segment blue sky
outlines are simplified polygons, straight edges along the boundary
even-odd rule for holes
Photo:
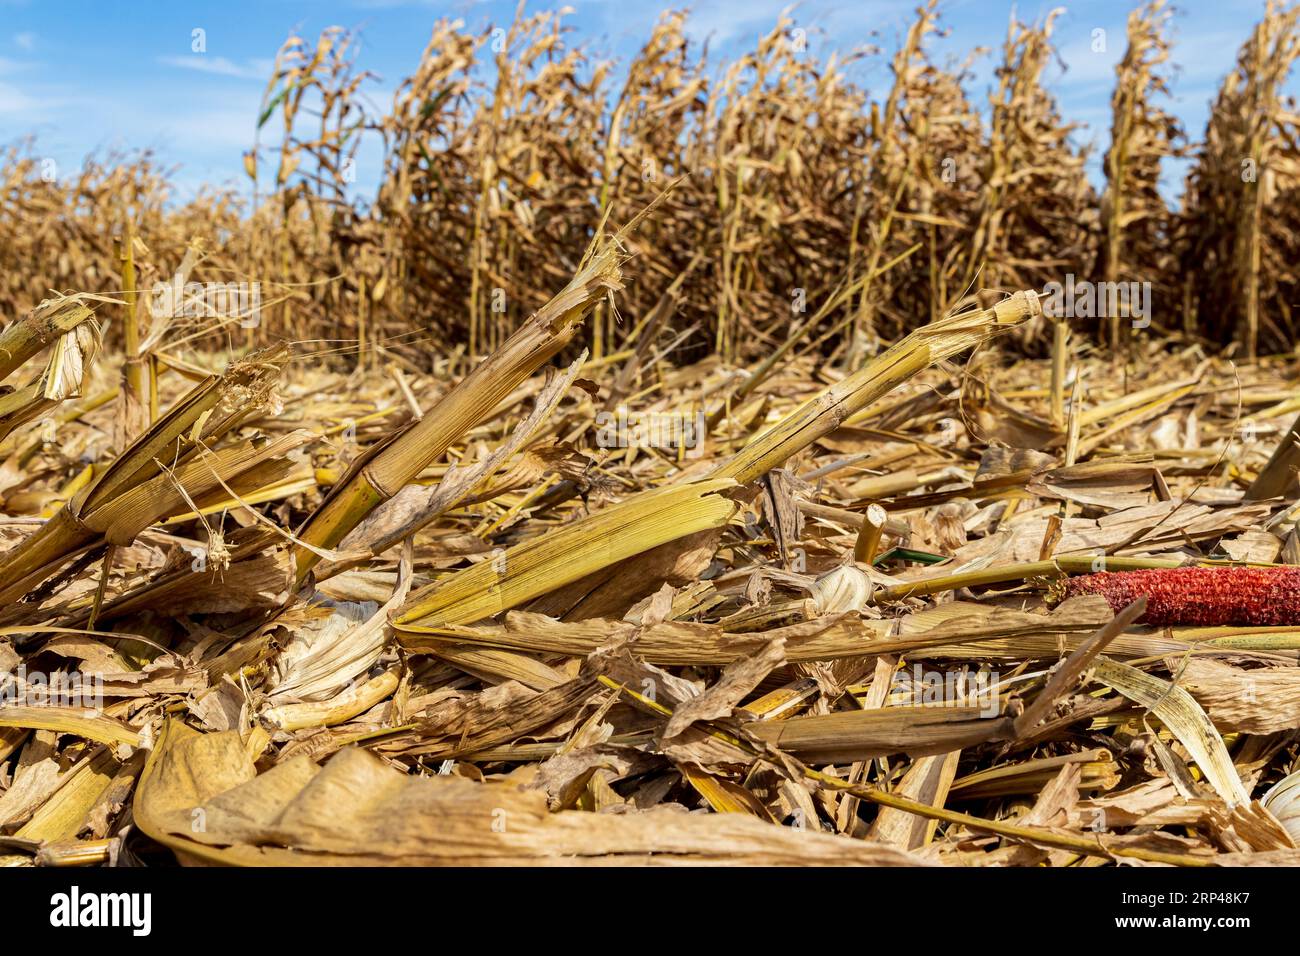
[[[251,145],[259,102],[276,48],[292,29],[312,38],[323,28],[335,24],[361,30],[360,66],[380,75],[368,88],[372,102],[385,107],[396,84],[414,68],[436,19],[461,17],[471,29],[510,21],[515,2],[422,2],[418,0],[225,0],[221,2],[122,2],[118,0],[0,0],[0,144],[35,133],[38,155],[53,158],[66,174],[91,151],[153,149],[166,164],[180,166],[176,179],[182,201],[205,181],[245,186],[240,153]],[[1134,4],[1120,0],[1057,3],[1024,0],[1016,5],[1021,20],[1036,20],[1058,5],[1065,8],[1055,33],[1063,67],[1053,66],[1048,76],[1066,117],[1090,124],[1077,138],[1096,143],[1093,172],[1106,145],[1113,66],[1123,54],[1125,17]],[[1209,102],[1262,9],[1264,0],[1183,0],[1174,21],[1176,75],[1171,106],[1194,140],[1202,133]],[[797,25],[806,29],[813,53],[874,43],[892,53],[911,18],[915,0],[806,0],[792,11]],[[571,0],[573,37],[594,52],[627,61],[644,39],[662,8],[618,0]],[[978,62],[970,94],[982,105],[1012,5],[1004,0],[948,0],[943,7],[950,36],[934,44],[940,58],[982,45],[993,51]],[[710,42],[711,60],[748,48],[790,0],[705,0],[691,6],[691,37]],[[873,91],[882,91],[889,79],[886,54],[862,65],[856,77]],[[371,192],[379,167],[373,151],[362,154],[356,189]],[[205,30],[207,53],[191,52],[192,30]],[[1106,30],[1106,50],[1093,52],[1093,30]],[[1182,172],[1170,169],[1167,179],[1175,184]],[[560,5],[529,5],[531,11]]]

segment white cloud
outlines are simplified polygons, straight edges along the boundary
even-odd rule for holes
[[[262,59],[251,61],[246,65],[240,65],[224,57],[215,57],[204,54],[195,54],[188,56],[178,56],[172,55],[159,57],[159,62],[165,65],[206,73],[244,79],[266,79],[270,69],[270,61]]]
[[[29,31],[16,34],[13,38],[13,42],[21,49],[27,52],[33,51],[36,44],[36,34]]]
[[[228,150],[229,161],[233,164],[242,163],[241,152],[252,146],[256,120],[256,102],[250,101],[247,108],[217,107],[193,110],[177,116],[161,126],[168,140],[176,145],[207,150],[215,148]]]
[[[0,114],[29,112],[35,110],[40,104],[17,88],[7,84],[0,83]]]

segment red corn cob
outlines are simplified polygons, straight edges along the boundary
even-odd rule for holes
[[[1065,595],[1096,594],[1104,596],[1116,613],[1141,596],[1148,598],[1147,610],[1138,622],[1151,625],[1240,626],[1300,625],[1300,567],[1192,567],[1089,574],[1070,578]]]

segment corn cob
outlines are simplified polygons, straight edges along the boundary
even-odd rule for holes
[[[1066,587],[1066,597],[1095,593],[1104,596],[1114,610],[1119,611],[1140,596],[1148,598],[1147,611],[1137,622],[1150,625],[1235,626],[1260,626],[1300,624],[1300,567],[1190,567],[1090,574],[1071,578]]]

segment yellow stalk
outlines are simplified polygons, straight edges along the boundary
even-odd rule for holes
[[[394,625],[400,633],[404,624],[417,624],[425,627],[473,623],[552,591],[602,569],[684,535],[722,526],[731,518],[738,505],[721,493],[735,486],[729,479],[717,479],[646,492],[552,533],[537,536],[417,592],[396,615]]]
[[[139,352],[140,346],[134,253],[134,232],[133,225],[128,214],[121,252],[121,272],[124,306],[123,312],[125,361],[123,370],[127,401],[144,406],[147,401],[144,384],[144,371]]]
[[[754,480],[802,449],[840,426],[846,419],[927,366],[983,343],[991,334],[1017,326],[1042,312],[1036,293],[1018,292],[992,308],[954,315],[916,330],[853,374],[832,385],[786,417],[713,472],[715,477],[729,477],[744,485]]]

